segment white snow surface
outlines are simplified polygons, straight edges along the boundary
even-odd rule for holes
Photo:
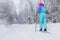
[[[35,24],[14,24],[8,27],[6,27],[6,26],[1,24],[0,27],[0,40],[60,40],[60,23],[54,23],[56,24],[50,23],[48,23],[47,26],[48,30],[48,34],[47,32],[40,32],[39,29],[39,25],[37,25],[36,33],[35,30]]]

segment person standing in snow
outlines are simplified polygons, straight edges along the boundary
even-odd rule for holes
[[[44,31],[47,31],[47,27],[46,18],[46,8],[45,8],[43,3],[41,2],[38,3],[38,8],[37,12],[39,15],[39,19],[40,23],[39,21],[40,29],[41,32],[44,24]]]

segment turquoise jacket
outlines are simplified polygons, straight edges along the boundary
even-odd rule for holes
[[[46,8],[43,6],[39,6],[37,11],[39,14],[42,13],[46,13]]]

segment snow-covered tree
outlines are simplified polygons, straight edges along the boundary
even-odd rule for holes
[[[0,3],[0,19],[2,19],[4,23],[11,24],[12,24],[14,19],[13,16],[13,15],[15,11],[15,7],[12,1],[10,0],[2,0]]]

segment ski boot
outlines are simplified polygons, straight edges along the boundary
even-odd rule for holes
[[[39,30],[42,31],[42,29]]]
[[[47,31],[47,29],[44,29],[44,31]]]

